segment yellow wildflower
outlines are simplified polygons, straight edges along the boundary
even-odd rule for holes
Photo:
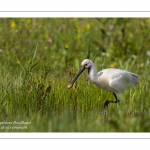
[[[91,29],[91,25],[89,24],[86,25],[86,30],[90,30]]]
[[[48,39],[49,38],[49,34],[47,32],[45,35],[45,39]]]
[[[28,24],[30,24],[32,20],[31,18],[28,18],[26,22]]]
[[[114,68],[114,64],[110,64],[110,68]]]
[[[18,60],[17,59],[16,64],[20,64],[20,61]]]
[[[30,27],[32,19],[31,21],[31,18],[29,18],[26,20],[26,24],[25,25],[27,29]]]
[[[76,39],[79,40],[81,39],[81,35],[79,34],[77,34]]]
[[[16,25],[15,21],[12,21],[10,26],[11,26],[12,29],[15,29],[17,27],[17,23]]]
[[[65,46],[65,49],[68,49],[69,47],[69,45],[67,43]]]

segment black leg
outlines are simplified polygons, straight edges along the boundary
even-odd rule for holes
[[[108,108],[108,104],[111,103],[119,103],[120,101],[117,97],[115,93],[113,93],[114,96],[116,100],[115,101],[113,100],[106,100],[104,104],[104,107],[105,109]]]
[[[119,103],[120,101],[117,97],[115,93],[112,94],[115,96],[116,101],[113,102],[115,103]]]

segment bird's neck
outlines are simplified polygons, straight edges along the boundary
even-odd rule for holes
[[[89,69],[88,67],[88,76],[90,80],[94,82],[96,79],[97,81],[97,70],[95,66],[94,67],[94,63]]]

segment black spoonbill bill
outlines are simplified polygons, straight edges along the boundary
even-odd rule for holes
[[[104,104],[104,108],[107,108],[109,103],[119,103],[120,99],[119,97],[120,93],[122,93],[127,89],[130,87],[134,87],[135,85],[139,84],[139,78],[140,78],[137,74],[129,72],[124,70],[112,68],[105,69],[97,73],[97,72],[96,68],[94,64],[91,60],[87,59],[86,59],[82,61],[81,66],[81,67],[78,73],[74,78],[68,85],[68,88],[70,88],[72,87],[74,83],[80,75],[85,69],[88,69],[88,78],[96,85],[100,88],[101,88],[109,92],[112,92],[116,100],[106,100]]]

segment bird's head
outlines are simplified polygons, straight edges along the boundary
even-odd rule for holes
[[[92,64],[92,61],[88,59],[86,59],[82,61],[81,66],[84,66],[86,70],[87,69],[90,68]]]

